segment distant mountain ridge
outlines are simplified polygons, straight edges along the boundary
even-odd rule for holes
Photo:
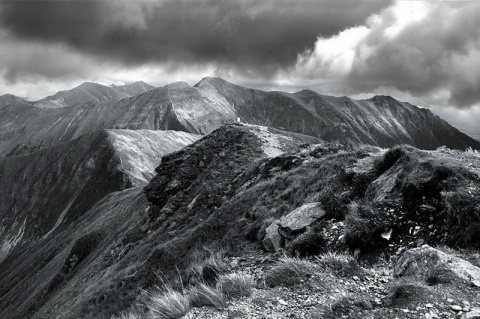
[[[99,129],[124,129],[173,130],[205,135],[227,123],[234,122],[238,119],[245,123],[267,126],[312,136],[328,141],[339,141],[343,143],[368,144],[385,147],[401,144],[406,144],[425,149],[433,149],[444,145],[450,148],[463,149],[470,147],[480,150],[480,142],[459,131],[429,111],[404,102],[400,102],[388,96],[376,96],[367,100],[354,100],[347,97],[337,97],[322,95],[307,89],[293,94],[282,92],[269,92],[241,87],[219,78],[205,78],[193,86],[181,81],[158,88],[151,89],[135,96],[114,101],[115,97],[100,95],[79,105],[54,109],[40,109],[20,100],[0,104],[0,125],[3,129],[0,133],[0,156],[26,154],[39,149],[67,141]],[[92,84],[84,84],[89,87],[100,88],[102,93],[105,88],[119,92],[127,87],[108,87]],[[99,98],[114,99],[102,103]],[[129,86],[135,93],[139,88]],[[89,99],[96,90],[90,90]],[[140,90],[146,89],[141,83]]]
[[[120,86],[107,86],[90,82],[86,82],[70,90],[62,91],[34,103],[33,105],[40,108],[57,108],[70,107],[87,103],[88,102],[113,102],[125,98],[132,97],[153,89],[155,87],[140,81],[129,84]]]

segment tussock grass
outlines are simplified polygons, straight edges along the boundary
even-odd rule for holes
[[[150,309],[151,318],[156,319],[175,319],[180,318],[187,314],[191,307],[191,301],[188,295],[181,292],[177,291],[170,287],[166,287],[164,292],[150,296],[150,299],[146,306]]]
[[[218,290],[222,292],[229,300],[251,295],[253,288],[254,284],[254,280],[252,276],[244,273],[233,273],[229,274],[226,274],[219,277],[218,281],[216,286]]]
[[[213,285],[204,282],[200,282],[187,288],[183,286],[181,290],[177,290],[168,285],[164,285],[164,287],[153,293],[146,293],[145,307],[149,309],[149,314],[145,317],[132,310],[131,312],[122,314],[111,319],[173,319],[180,318],[187,314],[192,307],[201,307],[205,306],[220,309],[227,307],[227,301],[246,296],[250,296],[254,285],[253,277],[247,274],[241,273],[222,274]],[[213,260],[218,261],[218,259],[210,259],[210,263]]]
[[[221,309],[225,307],[227,302],[227,299],[224,293],[215,287],[213,287],[202,283],[189,289],[187,296],[189,299],[192,306],[197,307],[208,306],[212,306],[218,309]]]
[[[209,255],[207,257],[203,256],[196,256],[194,260],[186,272],[186,276],[187,282],[191,284],[202,283],[207,283],[213,285],[217,280],[219,276],[227,271],[228,267],[223,258],[225,252],[221,251],[216,252],[209,252]]]
[[[408,277],[404,277],[391,283],[388,289],[388,296],[386,302],[388,306],[396,307],[400,307],[410,305],[417,303],[425,303],[435,299],[436,297],[436,293],[415,276]]]
[[[294,286],[301,283],[306,279],[307,279],[320,269],[315,263],[305,260],[301,260],[297,258],[287,257],[282,257],[276,265],[268,271],[265,278],[265,285],[269,287],[275,287],[280,286],[287,287]]]

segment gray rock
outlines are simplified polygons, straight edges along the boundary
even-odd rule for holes
[[[292,239],[303,233],[312,223],[320,219],[325,216],[326,212],[322,208],[320,203],[314,202],[316,203],[311,203],[305,204],[298,208],[294,210],[285,216],[280,219],[279,224],[279,232],[283,238]]]
[[[278,231],[279,226],[279,222],[280,221],[276,220],[266,228],[266,234],[262,242],[262,243],[264,247],[267,251],[277,251],[281,249],[282,247],[281,242],[282,244],[282,239]]]
[[[394,267],[394,276],[402,277],[403,276],[416,276],[426,281],[433,280],[444,282],[449,282],[470,284],[471,281],[480,280],[480,268],[473,265],[467,261],[457,257],[449,255],[439,250],[433,248],[425,244],[424,246],[406,251],[397,261]]]
[[[461,317],[463,319],[480,319],[480,308],[474,308],[470,311],[468,312],[463,314]]]

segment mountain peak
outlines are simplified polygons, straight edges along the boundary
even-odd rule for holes
[[[165,88],[170,89],[178,89],[187,88],[191,88],[191,86],[187,83],[183,81],[177,81],[179,82],[174,82],[166,85]]]
[[[194,87],[201,87],[207,85],[211,85],[215,86],[222,85],[220,86],[231,85],[235,85],[219,77],[204,77],[204,78],[194,85]]]
[[[0,100],[5,101],[23,101],[25,100],[17,96],[10,94],[5,94],[0,96]]]
[[[389,95],[375,95],[375,96],[367,100],[372,101],[373,101],[395,103],[402,103],[391,96]]]

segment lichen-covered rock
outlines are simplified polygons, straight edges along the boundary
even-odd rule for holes
[[[467,261],[457,257],[449,255],[437,249],[424,244],[424,246],[408,250],[398,259],[394,267],[394,276],[416,276],[425,281],[433,283],[443,282],[447,283],[469,284],[473,281],[480,279],[480,268],[473,265]]]

